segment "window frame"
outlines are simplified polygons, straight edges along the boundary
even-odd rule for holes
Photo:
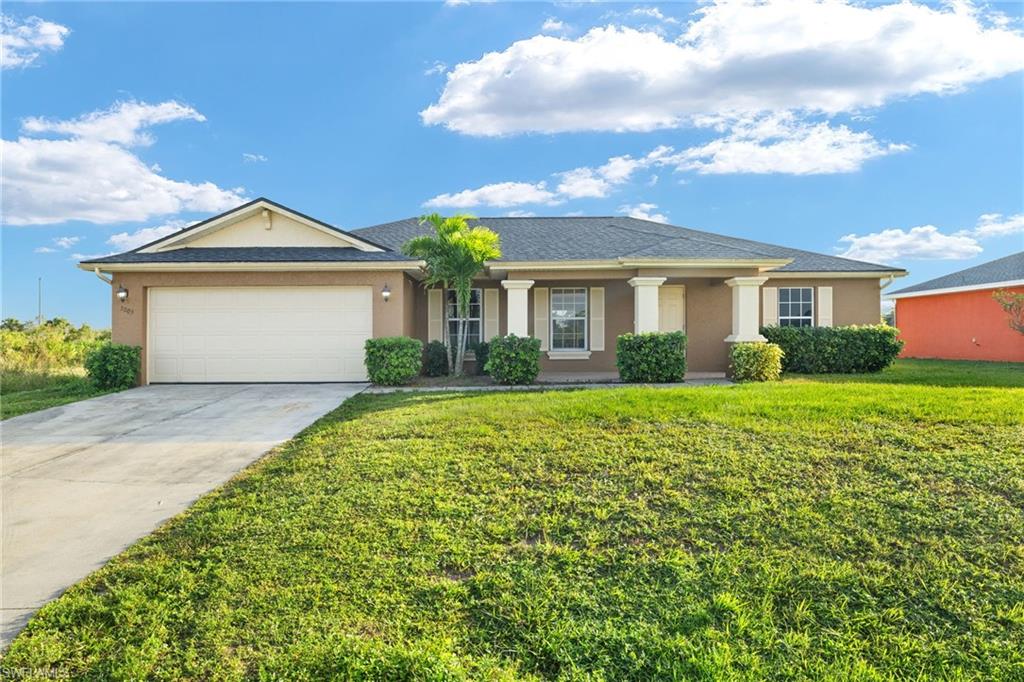
[[[551,287],[549,291],[548,310],[549,354],[587,352],[590,348],[590,292],[588,287]],[[577,294],[582,291],[584,298],[584,313],[582,317],[575,316],[564,319],[583,321],[583,346],[571,348],[555,348],[555,312],[554,299],[556,292],[571,292]]]
[[[816,294],[815,287],[778,287],[777,300],[778,326],[783,327],[811,327],[815,326],[816,305]],[[782,306],[786,305],[788,311],[793,302],[791,293],[787,295],[787,300],[783,302],[782,291],[792,292],[795,291],[799,292],[810,291],[810,316],[801,314],[795,316],[788,313],[784,315]],[[804,304],[802,293],[797,303]],[[809,323],[805,324],[801,323],[809,319]],[[793,324],[794,321],[798,323]]]
[[[472,308],[472,298],[475,291],[478,295],[479,317],[470,317],[462,318],[449,316],[450,307],[457,306],[457,302],[449,302],[449,293],[455,295],[455,289],[443,289],[444,293],[443,303],[444,307],[444,344],[450,348],[453,342],[450,326],[451,322],[457,322],[463,318],[467,323],[478,322],[479,338],[475,341],[467,334],[467,353],[472,354],[472,344],[482,342],[484,334],[483,324],[484,316],[484,300],[483,287],[471,287],[470,292],[470,312]]]

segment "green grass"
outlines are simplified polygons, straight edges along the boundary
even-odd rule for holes
[[[885,375],[840,380],[799,378],[776,384],[672,389],[639,388],[529,393],[361,396],[349,402],[40,611],[11,647],[4,666],[55,668],[84,679],[636,679],[1021,679],[1024,675],[1024,384],[1018,368],[953,367],[903,362]]]
[[[58,372],[3,371],[0,375],[0,418],[4,419],[101,395],[110,391],[97,389],[82,370],[66,370]]]

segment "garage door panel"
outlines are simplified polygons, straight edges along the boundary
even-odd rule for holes
[[[151,288],[149,296],[149,330],[150,382],[278,381],[346,381],[367,379],[363,357],[365,341],[372,335],[372,287],[241,287],[197,288]]]

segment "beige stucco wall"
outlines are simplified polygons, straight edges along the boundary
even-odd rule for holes
[[[805,279],[770,278],[762,287],[815,287],[815,315],[817,324],[818,304],[817,287],[826,286],[832,288],[833,326],[879,324],[881,317],[881,294],[879,278],[862,279],[843,278],[827,279],[823,278]]]
[[[412,329],[406,324],[411,314],[406,301],[409,289],[405,284],[406,276],[400,272],[353,272],[311,271],[302,272],[114,272],[111,290],[112,320],[112,338],[114,342],[140,346],[143,350],[141,382],[146,383],[145,369],[147,364],[146,349],[147,289],[153,287],[266,286],[347,286],[360,285],[373,287],[373,333],[374,337],[412,335]],[[120,285],[129,290],[129,299],[121,304],[114,294]],[[392,291],[390,302],[385,303],[380,293],[386,282]]]
[[[420,284],[401,272],[316,272],[168,272],[152,273],[132,272],[114,273],[111,294],[113,341],[143,346],[143,365],[145,369],[146,288],[162,286],[256,286],[367,285],[373,287],[373,332],[375,337],[405,335],[427,341],[427,293]],[[699,372],[722,372],[727,368],[729,346],[723,340],[731,332],[731,289],[723,282],[727,275],[669,278],[665,283],[686,285],[686,311],[689,370]],[[546,371],[615,371],[615,341],[618,335],[633,331],[633,290],[625,280],[637,272],[615,272],[616,278],[603,279],[593,278],[592,273],[568,272],[546,280],[534,272],[535,288],[604,286],[605,290],[605,325],[606,351],[594,351],[589,360],[550,360],[545,353],[542,357],[542,369]],[[836,325],[877,323],[881,315],[878,279],[775,279],[768,280],[764,286],[807,287],[831,286],[833,290],[833,320]],[[480,280],[478,286],[499,290],[499,334],[507,332],[507,293],[496,280]],[[534,293],[531,289],[528,298],[529,331],[534,332]],[[128,302],[120,303],[113,294],[120,285],[130,291]],[[392,291],[390,301],[385,303],[379,293],[386,283]]]
[[[203,232],[201,236],[185,241],[182,245],[190,247],[290,247],[344,247],[346,242],[341,236],[315,229],[274,211],[271,217],[272,229],[266,230],[264,218],[259,213],[249,216],[211,232]]]

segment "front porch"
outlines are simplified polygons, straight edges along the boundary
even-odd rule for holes
[[[628,333],[680,331],[686,332],[688,369],[700,378],[721,378],[727,369],[729,348],[733,342],[764,340],[758,332],[761,322],[761,287],[767,280],[756,267],[743,268],[731,267],[684,267],[600,269],[524,270],[490,267],[477,282],[477,290],[468,322],[482,341],[501,335],[533,336],[541,341],[541,371],[548,381],[618,381],[615,352],[617,336]],[[454,300],[439,290],[423,291],[420,339],[446,341],[455,325]]]

